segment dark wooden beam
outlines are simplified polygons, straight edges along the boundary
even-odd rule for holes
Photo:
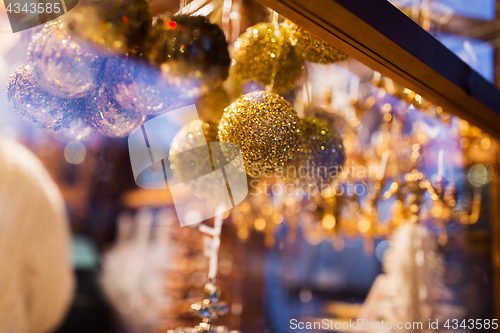
[[[500,139],[500,91],[492,84],[488,82],[434,38],[386,0],[257,0],[269,7],[373,69],[391,78],[401,85],[413,90],[442,107],[446,111],[457,115]]]

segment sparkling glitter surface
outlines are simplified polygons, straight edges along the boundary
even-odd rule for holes
[[[123,57],[125,58],[109,58],[106,64],[105,75],[106,86],[113,95],[114,99],[126,110],[142,114],[152,115],[159,114],[176,108],[181,104],[178,91],[161,77],[160,71],[147,63],[134,58]]]
[[[88,121],[87,116],[85,111],[85,107],[86,99],[83,98],[70,101],[69,105],[73,111],[73,116],[71,117],[65,118],[61,126],[55,129],[50,130],[55,137],[59,140],[63,142],[76,141],[83,141],[90,138],[94,132],[93,128]]]
[[[65,29],[61,23],[58,22],[46,25],[42,31],[34,36],[28,48],[28,61],[34,77],[40,88],[56,96],[64,98],[79,98],[87,95],[97,88],[103,61],[99,56],[88,53],[67,34]]]
[[[286,27],[280,27],[280,32],[277,37],[274,30],[274,25],[270,23],[260,23],[249,28],[236,40],[232,54],[233,59],[232,66],[230,71],[231,75],[240,80],[255,80],[266,86],[273,85],[273,91],[280,94],[284,93],[293,88],[301,76],[304,63],[303,58],[296,53],[293,46],[289,42],[289,32]]]
[[[23,66],[11,76],[8,84],[7,97],[13,108],[24,120],[33,126],[47,128],[58,128],[66,117],[67,119],[72,111],[67,100],[56,97],[40,89],[34,79],[29,66]]]
[[[182,182],[187,184],[193,190],[199,194],[207,194],[206,197],[213,195],[214,186],[210,182],[210,180],[191,183],[186,183],[191,180],[212,173],[211,159],[208,153],[208,145],[212,142],[218,142],[218,124],[212,123],[207,123],[200,120],[195,120],[182,128],[175,136],[171,144],[169,156],[170,167],[175,177]]]
[[[307,170],[307,172],[301,172],[300,177],[300,181],[310,184],[322,182],[325,184],[331,180],[331,177],[336,175],[341,172],[335,168],[341,167],[345,163],[346,157],[341,136],[331,127],[327,121],[315,118],[303,118],[301,124],[302,134],[298,151],[294,163],[297,170]]]
[[[146,116],[136,113],[127,111],[118,104],[104,86],[102,86],[92,94],[88,99],[86,106],[87,119],[98,133],[110,137],[124,137],[129,135],[132,131],[143,123]]]
[[[285,20],[283,26],[290,31],[289,38],[292,45],[295,46],[297,52],[305,59],[309,61],[324,64],[332,63],[346,59],[347,55],[334,47],[315,36],[288,20]]]
[[[265,170],[272,171],[280,167],[285,167],[295,156],[298,146],[300,135],[300,120],[292,106],[281,96],[270,92],[260,91],[241,96],[226,109],[219,124],[219,137],[221,142],[229,142],[237,144],[241,149],[247,174],[254,175]],[[233,159],[233,156],[228,156],[228,159]]]
[[[148,31],[151,25],[151,17],[148,10],[148,0],[87,0],[82,2],[71,11],[64,15],[64,21],[72,35],[80,42],[85,43],[97,48],[101,51],[110,54],[140,54]]]
[[[178,90],[181,97],[195,99],[207,93],[227,78],[230,64],[230,58],[227,44],[224,33],[218,25],[210,23],[204,16],[194,16],[181,15],[173,17],[163,16],[154,19],[154,24],[150,32],[148,40],[148,61],[161,69],[163,78]]]

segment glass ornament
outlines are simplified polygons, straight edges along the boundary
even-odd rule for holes
[[[69,117],[71,110],[67,100],[56,97],[40,89],[37,84],[32,74],[29,66],[22,66],[10,77],[7,89],[7,97],[12,107],[21,118],[34,127],[51,128],[56,128],[60,126],[65,118]]]
[[[89,94],[98,87],[103,63],[103,58],[93,54],[84,49],[69,36],[66,30],[60,22],[45,25],[44,29],[33,37],[28,49],[28,60],[32,73],[40,88],[58,97],[65,98],[77,98],[85,96]]]
[[[144,115],[128,111],[119,105],[105,87],[103,85],[88,98],[86,105],[86,113],[89,122],[99,134],[110,137],[123,137],[127,136],[135,129],[143,123],[146,117]]]

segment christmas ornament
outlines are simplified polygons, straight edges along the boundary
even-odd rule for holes
[[[152,115],[162,113],[178,106],[179,95],[177,91],[162,78],[159,70],[138,59],[127,57],[116,57],[108,59],[105,70],[105,81],[106,86],[113,96],[116,101],[126,110],[142,114]]]
[[[68,117],[71,110],[66,100],[54,96],[40,89],[36,83],[32,74],[29,66],[22,66],[10,78],[7,90],[7,97],[13,108],[21,118],[33,126],[45,128],[56,128],[62,124],[63,119]]]
[[[444,284],[444,264],[442,256],[438,253],[438,247],[434,237],[430,233],[421,223],[412,224],[408,223],[399,228],[394,235],[390,246],[383,258],[383,266],[385,273],[376,279],[361,310],[359,318],[370,320],[380,318],[387,322],[433,322],[440,318],[463,318],[464,314],[463,309],[449,304],[453,297],[451,290]],[[423,327],[418,331],[431,332],[435,330]],[[375,329],[371,329],[367,332],[375,332]]]
[[[118,104],[104,86],[102,86],[89,97],[86,106],[86,111],[88,119],[90,123],[98,133],[110,137],[124,137],[129,135],[132,131],[143,123],[145,119],[144,115],[139,114],[127,111]]]
[[[322,183],[326,184],[330,182],[332,177],[338,175],[339,169],[345,163],[346,157],[341,136],[324,120],[312,118],[304,118],[301,122],[301,126],[302,134],[298,151],[296,155],[296,162],[295,175],[287,175],[307,184],[318,183]]]
[[[85,113],[85,106],[86,100],[82,99],[78,99],[70,102],[69,107],[77,114],[72,117],[64,119],[64,120],[61,126],[55,129],[50,129],[56,138],[64,142],[75,141],[82,141],[88,139],[94,132],[93,128],[89,123],[87,117]]]
[[[272,86],[272,91],[279,94],[285,93],[293,87],[301,76],[304,63],[303,58],[296,53],[293,46],[288,42],[289,36],[289,32],[287,28],[282,26],[276,32],[273,24],[269,23],[260,23],[249,28],[236,40],[232,54],[233,60],[231,70],[231,75],[240,80],[254,80],[266,86]]]
[[[182,128],[173,139],[169,154],[170,168],[177,179],[186,184],[196,193],[200,194],[207,198],[214,197],[214,186],[211,187],[210,178],[203,182],[197,182],[189,183],[189,181],[211,173],[212,171],[212,162],[211,158],[217,158],[218,154],[209,155],[210,142],[218,142],[218,124],[204,122],[200,120],[195,120]]]
[[[225,110],[219,126],[219,138],[221,142],[231,142],[240,147],[245,163],[247,174],[252,175],[258,174],[264,171],[273,171],[278,168],[283,167],[295,157],[300,136],[300,120],[292,106],[282,97],[274,93],[259,91],[242,96],[234,102]],[[229,150],[225,153],[230,160],[234,160],[234,151]]]
[[[97,47],[100,51],[108,53],[130,54],[141,54],[144,41],[151,24],[151,17],[148,10],[148,0],[89,0],[82,3],[69,13],[65,15],[65,22],[71,34],[80,41],[87,42],[91,45]]]
[[[140,208],[134,217],[126,213],[120,214],[117,223],[119,232],[116,244],[103,256],[102,281],[103,289],[108,298],[122,316],[123,321],[132,327],[140,327],[147,331],[153,331],[148,328],[158,324],[162,320],[162,311],[168,311],[170,318],[178,317],[182,300],[178,289],[188,290],[190,275],[185,273],[182,269],[186,270],[185,253],[189,251],[186,245],[173,239],[172,234],[176,233],[180,227],[172,215],[165,210],[157,213],[145,208]],[[173,281],[179,280],[179,276],[181,280],[178,288],[172,288]],[[199,243],[195,237],[199,234],[190,232],[194,243]],[[177,277],[168,280],[166,275],[173,275]],[[157,220],[160,224],[156,227]],[[191,253],[197,253],[194,249]]]
[[[46,25],[42,31],[34,36],[28,48],[28,60],[32,73],[40,88],[56,96],[64,98],[77,98],[88,95],[92,91],[97,88],[99,81],[99,75],[104,60],[100,57],[92,54],[85,50],[69,36],[61,23],[58,22]]]
[[[197,101],[196,106],[199,115],[201,120],[211,122],[219,122],[221,118],[225,108],[230,104],[230,98],[225,89],[220,85],[217,87],[208,94],[202,97]]]
[[[205,234],[204,241],[205,255],[209,257],[209,268],[208,277],[210,282],[206,284],[205,283],[203,301],[191,305],[191,311],[203,320],[197,327],[178,328],[166,332],[189,333],[218,333],[227,333],[231,332],[224,326],[218,326],[214,324],[218,317],[226,314],[229,309],[227,303],[220,301],[220,289],[214,284],[218,273],[219,248],[221,240],[220,238],[223,220],[223,216],[220,214],[214,218],[214,227],[212,228],[205,225],[199,225],[198,230]],[[230,331],[234,333],[241,333],[238,331]]]
[[[347,55],[334,47],[308,32],[304,29],[298,26],[289,20],[285,20],[283,26],[290,31],[289,36],[289,41],[296,49],[297,53],[305,59],[316,63],[325,64],[332,63],[346,59]]]
[[[219,302],[220,298],[220,292],[218,287],[211,283],[206,283],[204,290],[204,297],[203,301],[193,304],[191,307],[193,311],[198,317],[202,318],[202,322],[196,327],[197,331],[208,332],[218,332],[226,328],[218,326],[212,324],[217,320],[217,318],[226,314],[229,310],[228,305],[224,302]]]
[[[227,78],[230,62],[228,47],[224,34],[218,25],[210,23],[204,16],[195,16],[179,15],[171,18],[164,16],[156,18],[148,38],[148,61],[161,69],[162,76],[166,81],[177,89],[183,98],[191,99],[198,98],[212,89]]]

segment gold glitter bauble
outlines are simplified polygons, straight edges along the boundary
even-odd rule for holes
[[[264,172],[271,172],[279,168],[285,167],[295,156],[300,136],[300,120],[295,110],[284,98],[274,93],[260,91],[241,96],[226,109],[219,124],[219,141],[234,143],[240,147],[245,164],[247,174],[252,175]],[[235,156],[227,156],[231,161]]]
[[[305,59],[312,62],[323,64],[328,64],[343,60],[347,58],[346,54],[327,43],[288,20],[284,21],[283,26],[290,31],[289,37],[290,39],[290,43],[295,47],[297,52]]]
[[[169,156],[170,166],[175,177],[184,182],[211,172],[211,165],[210,156],[196,152],[196,148],[205,149],[210,142],[218,142],[218,124],[205,122],[199,120],[195,120],[181,128],[172,141]],[[203,171],[209,171],[206,173]]]
[[[219,122],[221,118],[225,108],[230,104],[230,98],[223,86],[221,84],[217,87],[208,94],[200,98],[196,103],[196,107],[201,120],[205,121],[214,122]]]
[[[231,75],[240,80],[254,80],[266,86],[272,85],[272,91],[276,93],[281,94],[286,92],[293,88],[301,76],[304,63],[303,58],[296,53],[293,47],[289,42],[289,32],[286,27],[280,27],[280,33],[278,37],[275,34],[275,29],[273,24],[269,23],[260,23],[249,28],[236,40],[232,54],[233,61],[230,71]]]
[[[142,46],[152,21],[148,9],[148,0],[88,0],[79,4],[76,8],[65,14],[63,20],[74,38],[79,40],[86,41],[106,52],[125,54],[133,53],[138,54],[142,52]]]
[[[302,134],[298,151],[294,165],[294,171],[287,167],[288,177],[297,183],[314,184],[320,185],[327,184],[341,172],[340,168],[345,164],[346,157],[342,139],[340,135],[331,127],[327,121],[316,118],[304,118],[301,122],[301,126]]]

